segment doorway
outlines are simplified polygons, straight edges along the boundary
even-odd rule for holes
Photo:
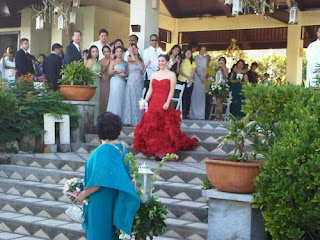
[[[9,46],[13,46],[14,48],[14,52],[16,52],[18,48],[18,41],[20,32],[18,31],[14,32],[10,31],[12,32],[0,32],[0,56],[2,56],[5,52],[7,47]]]

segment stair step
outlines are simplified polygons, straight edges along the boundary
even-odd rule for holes
[[[21,213],[17,213],[4,211],[0,211],[0,225],[2,229],[6,229],[6,231],[9,231],[42,238],[47,239],[72,239],[85,240],[85,234],[82,229],[80,224],[62,220],[58,220],[49,218],[30,215]]]
[[[70,221],[70,219],[65,215],[65,211],[72,203],[61,202],[63,201],[52,200],[9,194],[0,193],[0,210],[7,211],[24,213],[38,216],[42,216],[49,217],[54,219]],[[175,199],[159,197],[162,204],[166,205],[169,214],[171,218],[173,218],[198,222],[203,222],[207,220],[207,207],[206,203],[197,202]]]
[[[59,157],[64,155],[56,155],[54,159],[43,158],[44,154],[38,154],[38,157],[27,155],[18,155],[11,157],[11,164],[20,166],[25,167],[33,167],[43,169],[65,170],[69,170],[75,172],[84,172],[85,168],[85,160],[79,159],[72,159],[79,157],[73,153],[71,154],[66,154],[71,158],[67,160],[59,158]],[[159,180],[169,181],[170,182],[182,182],[202,185],[202,182],[206,175],[205,170],[205,165],[202,163],[192,163],[176,162],[170,161],[165,163],[164,164],[159,175]],[[159,162],[151,160],[141,159],[137,159],[138,164],[142,164],[146,162],[148,166],[155,170],[158,166]],[[1,169],[0,174],[1,176]]]
[[[189,162],[201,162],[208,157],[214,159],[228,159],[229,153],[228,153],[221,149],[216,149],[211,152],[205,151],[183,151],[179,152],[179,159],[180,161]],[[72,143],[71,146],[72,151],[76,153],[91,153],[99,146],[98,144],[78,143]],[[133,150],[131,146],[126,146],[128,150],[128,151],[132,152],[135,156],[139,158],[150,159],[150,156],[148,156],[139,152]]]
[[[21,234],[13,233],[15,232],[0,231],[0,240],[10,240],[8,239],[13,240],[44,240],[44,238],[41,238],[29,236]]]

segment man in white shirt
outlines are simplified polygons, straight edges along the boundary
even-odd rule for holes
[[[320,28],[319,26],[317,33],[317,40],[309,44],[309,45],[306,52],[307,64],[307,76],[306,87],[315,87],[317,83],[316,84],[317,78],[316,80],[317,74],[315,72],[319,66],[320,64]]]
[[[133,34],[129,36],[129,46],[130,48],[131,44],[134,44],[138,46],[138,36],[134,34]],[[128,62],[128,58],[130,54],[129,50],[127,50],[124,56],[124,61]],[[143,58],[143,52],[139,49],[138,51],[141,58]]]
[[[144,50],[143,56],[144,64],[149,67],[147,67],[145,77],[145,87],[148,92],[150,80],[152,73],[158,70],[158,58],[162,51],[160,47],[158,47],[158,43],[159,39],[158,35],[154,34],[153,33],[150,37],[150,46]],[[149,61],[150,63],[148,66]]]
[[[107,45],[107,46],[111,47],[107,44],[108,32],[106,29],[101,29],[99,32],[99,40],[91,43],[90,47],[94,45],[98,48],[99,52],[99,60],[103,59],[104,58],[102,48]]]

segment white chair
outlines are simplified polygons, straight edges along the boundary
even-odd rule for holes
[[[179,96],[178,98],[174,98],[173,96],[172,100],[173,102],[177,102],[176,109],[176,110],[180,110],[181,112],[181,119],[183,115],[182,116],[183,106],[182,99],[185,88],[185,85],[183,84],[176,84],[175,90],[178,90],[179,92]]]
[[[229,115],[230,113],[230,106],[232,102],[232,92],[230,91],[228,96],[225,100],[223,104],[225,107],[226,105],[226,110],[223,114],[222,116],[225,121],[229,121],[230,119]],[[215,116],[215,112],[214,111],[216,103],[216,100],[214,96],[212,99],[212,100],[211,104],[210,119]]]

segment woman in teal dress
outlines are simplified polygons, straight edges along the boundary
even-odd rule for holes
[[[134,217],[140,206],[140,200],[130,179],[130,169],[129,164],[124,162],[124,157],[127,151],[122,144],[117,139],[122,129],[122,123],[120,117],[109,112],[104,112],[99,115],[97,124],[99,137],[102,139],[102,143],[94,152],[88,160],[86,164],[85,175],[85,189],[78,195],[76,201],[81,202],[89,196],[89,204],[84,206],[84,212],[85,220],[83,224],[83,228],[87,234],[87,240],[117,240],[116,228],[130,235]]]
[[[85,64],[87,68],[88,68],[95,74],[94,85],[96,87],[96,91],[94,96],[90,101],[95,103],[94,116],[94,120],[96,126],[96,120],[100,112],[100,82],[103,75],[101,72],[101,66],[99,62],[98,63],[99,56],[99,52],[98,48],[94,45],[92,45],[89,50],[88,56],[86,61]]]
[[[245,63],[243,60],[239,60],[230,75],[229,81],[230,89],[231,93],[232,91],[232,102],[230,106],[230,113],[239,118],[244,116],[243,112],[242,111],[242,101],[244,100],[244,96],[242,92],[242,87],[243,85],[248,83],[248,77],[244,68],[245,67]]]

